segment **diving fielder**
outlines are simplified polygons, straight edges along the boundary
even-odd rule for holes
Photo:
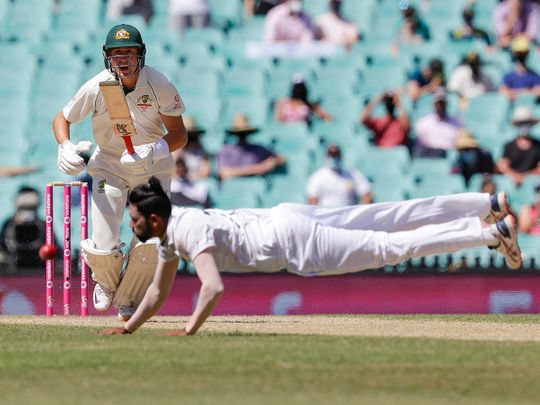
[[[135,186],[146,183],[151,176],[158,177],[168,193],[174,162],[171,152],[184,146],[188,140],[181,114],[186,110],[177,90],[163,74],[145,64],[145,45],[139,32],[135,27],[122,24],[112,28],[107,35],[103,50],[104,60],[106,68],[83,85],[53,121],[53,129],[58,144],[58,168],[65,174],[76,175],[86,167],[79,153],[92,147],[91,142],[81,142],[75,145],[70,141],[70,124],[82,122],[88,114],[92,114],[93,135],[97,146],[88,164],[87,170],[93,181],[92,206],[92,238],[81,243],[83,257],[92,270],[92,277],[97,283],[92,297],[96,310],[107,310],[112,303],[120,309],[119,315],[127,319],[132,314],[142,298],[153,277],[157,258],[155,240],[144,244],[133,240],[130,252],[124,257],[121,251],[120,228],[128,194]],[[118,80],[122,85],[136,130],[132,138],[136,153],[130,156],[122,139],[113,133],[109,116],[99,86],[100,82]],[[127,263],[123,277],[120,277],[125,258]]]
[[[171,335],[188,335],[196,332],[217,304],[223,292],[223,284],[219,272],[275,272],[283,269],[302,276],[316,276],[340,274],[378,268],[388,264],[393,265],[410,258],[454,252],[462,249],[484,246],[493,247],[503,254],[509,268],[519,268],[522,263],[521,254],[517,241],[516,224],[507,204],[506,194],[468,193],[405,201],[332,208],[285,203],[269,209],[254,209],[222,210],[173,207],[157,179],[151,178],[149,184],[136,187],[129,195],[131,226],[141,241],[154,237],[160,237],[159,258],[154,279],[136,312],[121,328],[102,330],[102,334],[130,334],[157,312],[168,295],[178,268],[179,256],[193,262],[202,285],[195,310],[184,329],[170,332]]]

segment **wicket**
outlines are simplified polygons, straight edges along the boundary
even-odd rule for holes
[[[72,264],[71,255],[72,251],[71,228],[71,199],[72,195],[71,191],[72,187],[79,187],[80,195],[81,240],[88,238],[88,184],[85,182],[75,181],[73,182],[51,182],[47,184],[46,189],[45,209],[46,211],[46,244],[50,245],[54,244],[53,211],[53,191],[54,187],[63,187],[64,193],[64,205],[63,209],[64,213],[63,268],[63,315],[67,316],[71,314],[71,292]],[[54,303],[54,259],[46,260],[45,276],[46,275],[45,285],[46,289],[46,315],[51,317],[54,313],[53,305]],[[81,258],[81,264],[80,287],[81,291],[80,304],[80,316],[88,316],[88,301],[87,297],[88,275],[88,268],[85,262]]]

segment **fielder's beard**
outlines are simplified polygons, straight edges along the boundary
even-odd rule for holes
[[[132,229],[134,233],[141,242],[144,243],[154,236],[151,233],[151,228],[149,224],[149,223],[148,219],[145,223],[145,228],[138,233],[134,231],[136,229]]]

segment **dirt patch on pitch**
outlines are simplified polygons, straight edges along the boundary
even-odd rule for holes
[[[201,333],[210,332],[231,334],[238,333],[271,334],[298,334],[342,336],[391,337],[420,337],[442,339],[512,341],[540,341],[540,323],[512,323],[483,321],[479,322],[451,320],[399,319],[376,316],[330,316],[326,315],[308,316],[297,316],[218,316],[210,318],[201,329]],[[91,317],[87,318],[73,317],[12,316],[1,316],[0,324],[50,325],[65,326],[90,326],[98,329],[122,325],[115,317]],[[166,329],[183,328],[188,317],[156,317],[144,325],[143,328]]]

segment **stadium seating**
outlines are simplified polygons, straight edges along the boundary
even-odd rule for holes
[[[399,53],[393,52],[391,45],[403,20],[397,0],[343,0],[343,14],[359,26],[363,39],[349,51],[339,48],[335,57],[298,59],[276,58],[250,58],[245,47],[264,38],[265,17],[246,18],[241,0],[210,0],[212,27],[186,30],[181,34],[169,26],[169,0],[153,0],[155,15],[147,26],[140,15],[130,15],[114,21],[105,20],[106,2],[101,0],[61,0],[56,6],[54,0],[0,0],[0,96],[8,102],[0,113],[3,124],[0,134],[11,142],[0,148],[0,160],[3,165],[24,165],[38,160],[42,173],[1,180],[7,191],[0,198],[1,213],[5,216],[12,204],[11,198],[18,185],[27,182],[41,186],[49,179],[70,179],[56,171],[56,145],[51,129],[51,121],[83,82],[103,69],[102,44],[111,25],[121,22],[138,26],[148,47],[147,63],[166,74],[177,87],[186,105],[186,115],[193,115],[208,132],[200,139],[212,157],[230,140],[224,133],[237,113],[245,113],[260,131],[249,138],[254,142],[263,144],[286,156],[288,165],[263,179],[230,180],[219,185],[213,177],[211,194],[219,208],[270,206],[283,201],[305,202],[304,188],[309,175],[324,164],[327,144],[334,142],[342,146],[345,166],[361,170],[370,180],[375,201],[387,201],[464,191],[463,179],[450,173],[454,154],[446,159],[412,159],[405,147],[381,149],[371,145],[371,132],[361,125],[359,117],[366,101],[384,91],[406,87],[406,73],[423,66],[436,56],[444,60],[447,78],[468,51],[479,51],[486,71],[498,86],[505,72],[512,68],[510,53],[496,48],[489,50],[481,40],[457,42],[449,39],[448,31],[461,24],[461,11],[468,1],[412,0],[431,29],[432,39],[424,44],[400,44]],[[505,96],[495,92],[472,98],[464,111],[457,94],[448,95],[448,112],[459,117],[488,151],[498,160],[505,144],[516,135],[509,119],[518,105],[531,105],[539,116],[540,110],[533,95],[520,95],[512,104]],[[292,76],[300,72],[308,86],[311,101],[319,102],[335,119],[328,123],[314,118],[310,125],[277,123],[273,118],[275,102],[290,95]],[[472,250],[462,256],[434,256],[419,262],[448,269],[453,260],[464,260],[468,265],[503,266],[500,258],[491,252]],[[508,177],[496,175],[494,179],[499,189],[508,191],[513,205],[517,208],[534,199],[534,187],[539,179],[532,176],[518,189]],[[401,101],[409,113],[413,127],[420,117],[433,111],[432,95],[423,96],[414,105],[405,94]],[[481,27],[493,33],[492,16],[497,0],[475,1],[476,18]],[[540,257],[534,250],[538,245],[537,239],[523,236],[527,262],[540,268]],[[81,124],[71,126],[74,140],[93,139],[89,118]],[[305,11],[315,17],[328,10],[328,0],[305,0]],[[467,191],[479,191],[482,175],[474,175]],[[530,56],[531,65],[536,69],[540,66],[538,49],[533,49]],[[129,239],[131,232],[126,222],[122,229],[123,239]],[[532,130],[533,136],[540,136],[540,127]],[[376,114],[384,109],[379,105]]]

